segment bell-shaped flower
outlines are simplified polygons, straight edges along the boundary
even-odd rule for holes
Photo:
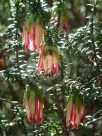
[[[59,69],[59,64],[60,58],[59,53],[56,47],[50,47],[46,45],[42,51],[42,53],[40,55],[38,66],[38,71],[44,70],[42,71],[44,71],[46,75],[54,75],[58,73]]]
[[[24,102],[23,103],[25,107],[28,120],[30,123],[33,122],[33,117],[35,110],[35,96],[34,92],[29,92],[29,97],[28,95],[27,97],[28,93],[27,91],[24,97]]]
[[[28,120],[31,124],[33,122],[36,123],[42,123],[43,117],[43,106],[44,108],[43,100],[39,97],[41,96],[36,96],[34,92],[33,91],[29,93],[29,96],[26,95],[24,98],[24,105],[25,107]]]
[[[24,44],[25,50],[33,50],[37,52],[41,52],[43,39],[44,39],[44,35],[45,31],[43,27],[40,25],[39,20],[38,18],[32,25],[31,23],[29,27],[29,25],[25,25],[23,26],[22,41],[23,46]]]
[[[72,96],[68,98],[70,99],[69,100],[66,106],[66,126],[69,127],[67,126],[71,125],[75,128],[78,128],[78,126],[83,118],[84,117],[85,107],[82,103],[83,102],[79,103],[77,102],[81,100],[78,100],[79,98],[75,100],[74,101]]]

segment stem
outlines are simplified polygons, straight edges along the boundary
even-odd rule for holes
[[[18,36],[18,1],[15,6],[16,8],[16,14],[15,18],[16,24],[16,32],[15,39],[17,42]],[[18,45],[16,45],[15,49],[16,53],[16,57],[17,67],[19,67],[19,63],[18,59],[19,61],[18,54]],[[16,44],[17,44],[17,43],[16,42]]]
[[[93,30],[94,32],[93,23],[94,19],[93,19],[96,7],[96,1],[93,6],[93,9],[91,21],[91,27],[90,25],[91,29],[91,38],[93,50],[94,58],[94,63],[96,66],[97,75],[100,81],[100,85],[102,86],[102,78],[100,74],[100,71],[98,63],[97,58],[96,48],[94,40],[94,34]]]
[[[0,136],[3,136],[3,130],[4,129],[0,128]],[[0,123],[2,126],[1,122]]]
[[[28,136],[27,133],[26,127],[24,123],[24,121],[21,115],[22,121],[23,130],[25,135],[26,136]]]
[[[84,21],[85,19],[85,25],[87,23],[87,19],[86,18],[88,14],[88,7],[87,6],[88,0],[84,0],[85,10],[85,16]]]
[[[62,130],[64,135],[67,136],[69,136],[68,132],[66,128],[66,122],[64,114],[64,107],[63,110],[60,104],[60,99],[56,91],[56,88],[54,91],[55,98],[55,102],[57,107],[58,108],[57,113],[59,117],[59,119],[61,119]],[[59,11],[58,20],[57,29],[57,34],[56,32],[57,35],[57,39],[56,37],[57,40],[57,44],[59,39],[58,36],[59,27],[60,23],[61,11]],[[63,85],[61,88],[63,99],[62,98],[63,104],[65,103],[64,98],[65,95],[63,89]],[[63,67],[62,65],[61,72],[61,80],[63,80]],[[62,60],[62,64],[63,66],[63,62]]]
[[[66,96],[64,89],[64,85],[62,85],[61,88],[63,99],[63,104],[66,104],[65,103],[65,94]],[[61,81],[63,81],[64,77],[63,70],[64,64],[63,66],[63,61],[62,59],[61,66]],[[63,106],[64,106],[65,105],[63,105]]]
[[[33,131],[32,129],[33,133],[33,136],[35,136],[34,129],[35,131],[35,124],[33,120],[32,127],[33,125]]]
[[[56,92],[56,90],[54,90],[55,100],[56,105],[58,109],[57,111],[59,118],[60,120],[61,118],[62,129],[63,133],[65,136],[69,136],[68,132],[65,125],[65,121],[64,114],[63,110],[60,105],[60,101],[58,96]]]

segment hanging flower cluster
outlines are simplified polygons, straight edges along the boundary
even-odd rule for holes
[[[33,122],[36,123],[42,123],[43,119],[43,109],[44,105],[43,101],[41,97],[35,94],[34,89],[33,91],[28,89],[29,90],[26,90],[24,98],[24,105],[25,107],[28,120],[31,124]]]
[[[76,96],[76,98],[72,96],[70,96],[68,102],[66,106],[66,126],[69,127],[67,126],[71,125],[75,128],[78,128],[78,126],[80,123],[80,121],[84,118],[85,108],[85,107],[82,102],[80,98]]]
[[[60,59],[59,55],[58,48],[52,45],[47,45],[43,46],[43,44],[41,43],[43,43],[45,31],[43,27],[41,26],[39,18],[34,19],[34,15],[31,15],[27,22],[28,23],[23,26],[22,40],[22,44],[24,45],[25,50],[30,50],[35,51],[41,54],[39,56],[38,68],[37,69],[39,73],[42,69],[43,70],[45,74],[50,75],[54,75],[58,73],[59,69],[59,59]]]
[[[57,47],[53,46],[51,46],[45,45],[42,51],[42,52],[39,57],[38,69],[39,73],[41,70],[45,70],[43,71],[48,75],[53,75],[58,73],[59,69],[59,65],[60,57]]]
[[[29,21],[28,20],[28,24],[25,24],[23,27],[22,39],[22,43],[24,46],[25,50],[33,50],[37,52],[41,52],[43,39],[44,37],[44,32],[45,32],[43,27],[41,26],[39,18],[38,18],[34,21],[33,22],[33,23]],[[32,18],[32,17],[33,16],[29,17]]]

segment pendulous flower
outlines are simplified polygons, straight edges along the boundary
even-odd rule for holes
[[[26,51],[27,50],[33,50],[37,52],[41,52],[43,39],[44,37],[45,30],[44,29],[41,25],[40,26],[39,20],[38,18],[34,23],[30,24],[30,22],[28,25],[24,25],[23,28],[22,39],[22,43],[24,46]]]
[[[26,95],[24,99],[24,105],[25,107],[28,120],[31,124],[33,122],[36,123],[42,123],[43,119],[43,108],[44,106],[43,101],[40,96],[36,96],[34,92],[30,92],[29,96]]]
[[[44,70],[44,72],[48,75],[53,75],[58,73],[59,69],[59,65],[60,57],[57,47],[52,46],[54,47],[52,47],[47,45],[45,45],[43,49],[41,54],[40,54],[38,66],[38,71],[41,72],[39,71]]]
[[[75,98],[77,99],[73,101],[73,97],[71,97],[73,96],[69,97],[69,100],[66,106],[66,126],[69,127],[67,126],[71,125],[75,128],[78,128],[78,126],[83,118],[84,117],[85,107],[82,102],[79,103],[77,102],[81,100],[79,98]]]

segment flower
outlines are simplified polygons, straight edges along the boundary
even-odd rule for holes
[[[41,54],[40,54],[38,66],[38,70],[39,72],[43,69],[46,74],[48,74],[53,75],[58,73],[59,69],[59,58],[60,60],[58,49],[57,51],[57,47],[51,47],[47,45],[45,45],[44,49],[43,49]]]
[[[25,50],[33,50],[37,52],[41,52],[42,47],[42,43],[44,36],[45,31],[44,31],[43,27],[39,24],[39,20],[37,18],[36,22],[35,22],[29,26],[25,25],[23,26],[22,41],[23,46],[24,44]]]
[[[43,117],[43,105],[44,105],[42,100],[41,100],[40,96],[36,96],[34,92],[31,92],[29,97],[25,96],[24,101],[24,105],[25,107],[28,120],[31,124],[33,122],[38,123],[42,123]]]
[[[0,58],[0,70],[3,70],[5,67],[5,63],[3,58]]]
[[[69,125],[73,125],[74,128],[78,128],[79,123],[80,125],[80,120],[81,122],[84,116],[85,107],[84,106],[82,103],[76,103],[81,100],[79,98],[75,100],[74,99],[74,103],[73,100],[72,95],[69,99],[69,100],[66,106],[66,124],[67,128]]]
[[[59,32],[60,32],[62,28],[65,32],[67,32],[69,27],[68,24],[68,17],[62,14],[60,18],[60,23]]]
[[[68,22],[67,21],[63,21],[61,24],[63,30],[66,32],[68,31]]]

